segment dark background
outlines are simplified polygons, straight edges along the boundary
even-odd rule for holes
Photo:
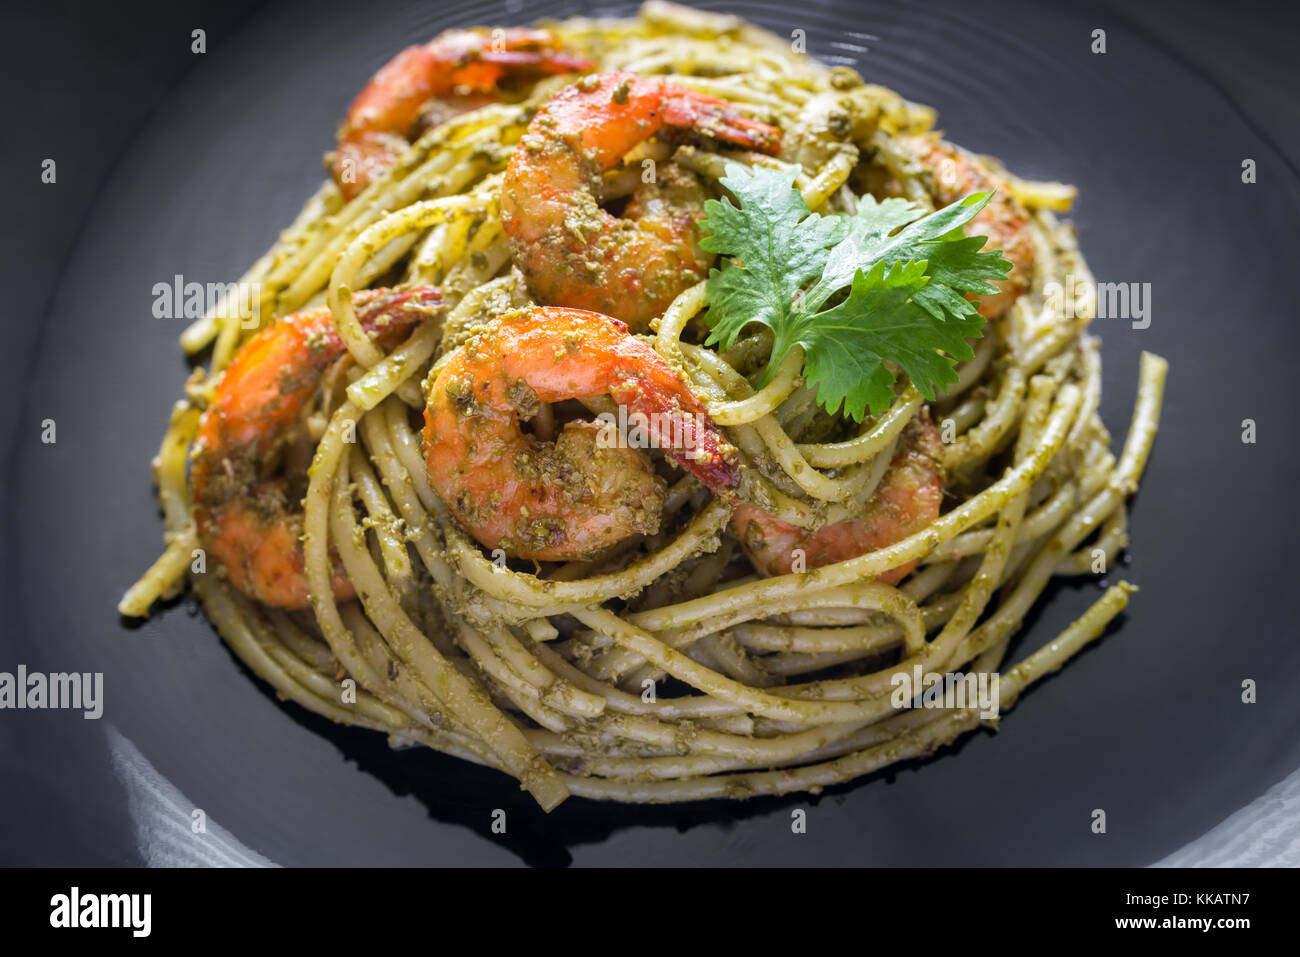
[[[1153,282],[1152,329],[1104,322],[1105,420],[1122,442],[1141,348],[1157,350],[1173,361],[1165,423],[1133,519],[1133,564],[1122,573],[1143,588],[1117,631],[1018,705],[996,737],[982,733],[935,760],[878,776],[822,797],[662,809],[602,808],[573,800],[547,819],[495,777],[427,753],[388,754],[379,736],[335,727],[275,701],[180,603],[139,629],[122,628],[112,605],[160,546],[147,466],[187,369],[175,340],[181,325],[149,317],[150,286],[179,272],[203,282],[232,279],[267,246],[320,179],[319,158],[353,92],[397,49],[447,26],[504,22],[630,5],[382,3],[229,3],[44,4],[6,13],[0,57],[5,89],[3,319],[0,504],[1,670],[104,670],[108,703],[99,723],[66,713],[0,712],[0,863],[138,864],[138,842],[105,746],[107,725],[119,729],[190,799],[254,850],[282,863],[1021,863],[1146,864],[1176,850],[1300,765],[1300,655],[1290,602],[1291,489],[1300,475],[1291,443],[1291,366],[1300,344],[1293,290],[1300,243],[1300,117],[1295,5],[1181,3],[1049,5],[1011,2],[743,4],[734,8],[778,32],[806,28],[812,54],[854,57],[865,76],[939,108],[941,126],[963,145],[997,154],[1020,174],[1077,183],[1082,244],[1099,280]],[[1025,625],[1033,648],[1098,595],[1085,585],[1058,588]],[[810,835],[791,840],[788,809],[812,804]],[[511,809],[510,838],[487,834],[487,810]],[[1242,677],[1260,681],[1259,705],[1238,703]],[[1111,833],[1091,836],[1087,814],[1106,807]],[[39,444],[40,420],[59,421],[58,446]],[[1242,418],[1259,421],[1259,445],[1239,443]],[[1107,29],[1109,53],[1088,54],[1092,28]],[[1241,158],[1259,162],[1259,183],[1239,184]],[[43,158],[58,160],[58,184],[40,184]],[[207,30],[207,54],[190,53],[192,28]]]

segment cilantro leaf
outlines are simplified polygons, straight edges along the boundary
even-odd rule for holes
[[[883,363],[887,360],[899,366],[928,400],[935,399],[935,387],[956,382],[955,361],[974,355],[965,338],[980,336],[984,321],[976,312],[939,322],[918,302],[919,294],[933,284],[924,261],[894,262],[877,261],[867,273],[860,269],[854,275],[848,297],[842,303],[819,313],[795,318],[793,325],[798,331],[786,335],[805,350],[804,374],[817,388],[818,402],[831,413],[840,411],[858,421],[867,407],[877,415],[893,402],[894,376]]]
[[[706,291],[711,331],[706,344],[730,346],[749,323],[765,324],[775,335],[765,380],[796,345],[805,351],[804,374],[826,409],[860,421],[868,410],[877,415],[893,401],[894,375],[884,363],[898,365],[927,399],[956,379],[955,362],[974,354],[965,339],[981,336],[984,321],[966,295],[995,292],[990,282],[1004,277],[1011,265],[996,251],[981,251],[986,237],[966,237],[961,229],[987,204],[991,193],[977,193],[928,215],[907,200],[861,197],[854,216],[812,214],[793,184],[799,169],[778,170],[729,164],[721,183],[739,200],[738,206],[724,199],[705,203],[703,248],[734,258],[711,271]]]
[[[848,236],[832,252],[819,287],[829,294],[850,284],[858,266],[877,261],[926,261],[931,282],[917,301],[939,320],[975,313],[977,308],[964,294],[987,294],[997,291],[987,280],[1004,278],[1012,265],[996,251],[979,252],[986,241],[984,237],[966,237],[960,230],[985,207],[992,193],[975,193],[929,215],[904,200],[887,199],[880,204],[869,194],[862,196]],[[890,230],[900,225],[904,226],[891,236]],[[887,204],[903,204],[886,209]]]
[[[701,245],[705,250],[739,258],[745,267],[711,271],[706,292],[714,327],[709,342],[720,341],[729,346],[749,322],[760,322],[774,329],[787,318],[790,305],[805,284],[823,273],[828,247],[845,239],[849,226],[843,217],[825,217],[811,213],[801,194],[793,186],[799,168],[776,170],[730,163],[720,183],[742,200],[739,208],[726,200],[706,200],[703,227],[710,235],[702,236]]]

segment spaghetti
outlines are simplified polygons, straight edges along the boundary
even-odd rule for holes
[[[1153,445],[1167,366],[1144,353],[1134,419],[1118,460],[1099,416],[1099,343],[1088,335],[1090,276],[1070,228],[1054,218],[1073,195],[1063,186],[1020,181],[989,159],[970,156],[930,136],[934,113],[843,68],[827,69],[743,21],[650,2],[635,20],[573,20],[543,25],[566,55],[490,101],[466,104],[387,151],[349,200],[329,181],[242,280],[262,290],[253,316],[218,307],[181,337],[188,354],[212,351],[209,372],[195,372],[154,463],[167,550],[122,600],[121,613],[138,616],[188,583],[233,651],[284,697],[333,720],[385,732],[394,744],[420,744],[512,774],[548,811],[572,794],[604,801],[667,802],[814,791],[935,750],[990,718],[971,706],[934,710],[898,707],[893,696],[900,674],[997,673],[1013,633],[1053,576],[1086,574],[1127,544],[1126,508]],[[754,325],[725,350],[704,345],[709,332],[706,282],[692,278],[634,340],[690,387],[746,475],[736,494],[722,494],[654,452],[652,477],[662,489],[651,524],[590,555],[525,560],[520,549],[485,547],[434,483],[420,422],[429,385],[502,317],[535,307],[535,289],[507,232],[503,183],[535,116],[576,78],[564,71],[580,64],[652,78],[723,101],[739,115],[781,131],[781,150],[765,152],[715,138],[649,140],[600,176],[606,205],[634,194],[645,161],[686,171],[714,197],[728,163],[787,170],[812,211],[849,214],[866,191],[902,196],[926,210],[948,202],[950,162],[1000,185],[1025,212],[1018,235],[1033,265],[1012,272],[1019,285],[951,386],[931,404],[904,379],[888,409],[859,425],[821,409],[792,357],[764,383],[756,375],[772,349],[772,334]],[[224,379],[259,373],[245,346],[286,316],[301,316],[306,351],[336,336],[338,357],[293,408],[301,486],[283,494],[303,503],[299,523],[305,608],[246,587],[249,571],[214,563],[202,521],[214,503],[239,474],[228,458],[206,463]],[[944,439],[929,468],[943,479],[943,508],[886,541],[811,567],[769,568],[734,519],[738,503],[801,535],[859,520],[886,492],[913,433],[932,418]],[[1134,590],[1119,582],[1060,635],[1001,676],[1001,709],[1103,632]],[[360,290],[436,288],[417,304],[425,320],[377,338],[389,311],[412,303]],[[576,416],[573,402],[553,401],[532,410],[533,444]],[[1068,316],[1048,287],[1067,275],[1081,290]],[[615,409],[609,399],[580,395],[589,413]],[[287,473],[296,454],[291,443],[276,450]]]

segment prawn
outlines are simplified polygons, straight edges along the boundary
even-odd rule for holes
[[[288,609],[304,608],[309,602],[301,541],[302,517],[281,464],[293,430],[330,367],[347,353],[328,306],[285,316],[256,334],[240,349],[222,375],[209,406],[202,413],[190,471],[194,518],[200,542],[224,567],[230,584],[261,602]],[[381,289],[358,292],[354,300],[362,327],[381,345],[388,347],[437,308],[442,295],[436,290],[425,287],[399,292]],[[337,601],[354,596],[353,588],[337,567],[331,583]]]
[[[639,412],[648,440],[716,493],[733,500],[739,479],[737,454],[710,419],[701,401],[650,345],[628,334],[625,324],[608,316],[569,308],[531,307],[511,312],[485,326],[446,359],[428,385],[424,437],[427,472],[432,485],[457,519],[479,543],[518,558],[553,561],[587,558],[634,534],[653,534],[658,528],[666,492],[648,454],[633,441],[617,441],[594,422],[569,422],[554,443],[541,442],[520,427],[546,403],[606,394],[627,410],[630,423]]]
[[[700,248],[698,230],[704,197],[703,186],[693,173],[669,164],[635,192],[619,218],[599,206],[602,173],[611,169],[634,147],[662,131],[699,133],[716,141],[774,154],[782,142],[779,129],[742,115],[729,103],[659,79],[618,71],[586,78],[554,95],[537,113],[508,163],[502,190],[503,227],[512,244],[514,261],[524,275],[531,294],[542,303],[591,310],[623,320],[634,332],[643,330],[683,290],[706,275],[713,257]]]
[[[404,49],[378,71],[352,103],[339,130],[337,149],[327,158],[334,180],[348,201],[361,192],[371,180],[394,163],[408,145],[407,139],[424,114],[431,112],[438,122],[492,101],[499,83],[508,77],[524,79],[594,69],[594,62],[565,50],[549,30],[514,28],[491,31],[481,29],[445,31],[427,44]]]
[[[789,574],[801,557],[802,571],[849,559],[893,544],[928,526],[938,517],[942,498],[941,444],[939,432],[925,413],[909,422],[876,491],[860,517],[822,527],[814,532],[775,518],[756,505],[741,504],[733,514],[732,527],[742,547],[756,568],[767,575]],[[877,580],[894,585],[916,567],[915,560],[877,575]]]

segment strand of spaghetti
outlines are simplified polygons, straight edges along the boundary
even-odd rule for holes
[[[1002,709],[1012,708],[1027,686],[1047,675],[1058,671],[1071,658],[1090,642],[1101,636],[1107,624],[1127,606],[1128,596],[1137,589],[1124,580],[1112,587],[1080,617],[1056,638],[1001,676],[1000,687]]]
[[[886,411],[864,434],[843,442],[819,444],[796,444],[798,451],[810,465],[820,468],[843,467],[875,457],[896,438],[922,405],[924,398],[910,382]]]
[[[178,530],[192,524],[190,493],[186,481],[186,473],[190,446],[198,432],[200,412],[187,403],[181,401],[173,409],[168,428],[153,463],[154,478],[158,484],[159,496],[167,529]]]
[[[485,214],[489,205],[480,198],[455,196],[418,202],[395,211],[367,227],[350,242],[335,266],[329,280],[328,299],[338,332],[356,363],[367,369],[377,365],[384,357],[382,350],[372,342],[358,321],[353,303],[351,286],[358,270],[377,250],[398,236],[434,225],[453,217]]]
[[[693,89],[711,96],[727,100],[732,103],[748,103],[779,110],[789,109],[789,104],[783,97],[752,87],[747,87],[728,77],[711,78],[687,74],[669,74],[664,77],[667,82]]]
[[[328,503],[333,487],[333,472],[343,459],[342,430],[355,423],[346,417],[349,409],[345,403],[335,414],[326,433],[339,436],[338,445],[326,444],[324,437],[318,447],[304,504],[304,571],[314,614],[323,638],[344,668],[364,688],[377,689],[382,687],[381,672],[359,647],[356,634],[345,626],[332,594],[332,568],[328,553],[327,523],[329,510]],[[328,469],[329,479],[321,480],[322,472],[316,471],[317,463]]]
[[[1017,544],[1034,540],[1056,528],[1079,505],[1079,487],[1075,482],[1068,482],[1057,489],[1045,503],[1027,517],[1021,526],[1017,536]],[[921,561],[927,563],[952,560],[983,552],[992,537],[992,529],[981,529],[962,534],[942,544]]]
[[[1027,375],[1032,375],[1038,371],[1052,358],[1071,346],[1083,332],[1090,321],[1089,317],[1078,315],[1054,317],[1048,320],[1051,324],[1045,334],[1037,338],[1022,354],[1017,356],[1018,363]]]
[[[714,498],[692,519],[686,529],[661,550],[619,571],[575,582],[552,581],[502,568],[483,556],[476,545],[454,524],[447,526],[447,555],[457,570],[469,581],[494,598],[532,608],[553,608],[589,604],[636,593],[652,581],[700,551],[716,548],[717,536],[730,518],[731,506]]]
[[[1056,573],[1063,575],[1076,575],[1104,573],[1113,563],[1115,559],[1128,544],[1127,527],[1127,510],[1122,503],[1111,514],[1103,524],[1099,537],[1090,547],[1086,546],[1064,560],[1057,566]],[[1099,559],[1101,563],[1100,569],[1096,568]]]
[[[857,163],[859,152],[852,144],[843,144],[836,142],[837,150],[800,191],[808,207],[814,211],[821,209],[835,192],[839,190],[847,181]]]
[[[534,656],[504,626],[487,626],[478,631],[488,650],[509,668],[512,673],[533,690],[527,693],[562,715],[583,719],[596,717],[604,711],[606,703],[604,698],[572,686],[550,671]],[[465,628],[462,633],[475,632],[475,628]]]
[[[1159,423],[1168,368],[1168,360],[1144,350],[1140,357],[1138,397],[1128,435],[1116,471],[1120,483],[1129,495],[1134,491],[1147,463]]]
[[[722,426],[750,423],[767,417],[789,396],[800,383],[804,357],[802,348],[797,347],[791,349],[768,384],[745,399],[713,403],[709,404],[708,410],[715,423]]]
[[[645,701],[640,694],[630,694],[603,683],[572,664],[558,653],[539,643],[533,647],[534,654],[551,670],[562,678],[587,691],[604,697],[609,711],[630,714],[653,715],[665,721],[691,720],[741,714],[743,709],[720,700],[703,695],[658,699],[652,702]]]
[[[703,281],[689,287],[677,296],[656,323],[652,322],[652,326],[657,330],[653,345],[662,357],[677,368],[682,368],[682,357],[680,347],[681,334],[687,323],[703,308],[708,284]]]
[[[278,642],[319,673],[337,675],[341,666],[326,644],[314,636],[309,635],[297,626],[286,612],[281,609],[263,609],[270,626],[269,630]]]
[[[511,247],[498,215],[491,215],[479,224],[465,245],[464,254],[449,268],[443,283],[444,290],[455,301],[489,281],[511,260]]]
[[[431,358],[437,348],[441,332],[437,323],[429,321],[423,324],[403,343],[348,386],[347,393],[348,399],[360,409],[368,412],[394,392]]]
[[[867,504],[872,500],[889,469],[902,436],[895,436],[871,461],[862,463],[866,479],[846,502],[831,503],[824,507],[823,522],[827,525],[856,520],[860,517]]]
[[[397,263],[405,259],[407,255],[420,237],[419,234],[413,233],[395,238],[379,249],[360,267],[354,279],[355,286],[359,289],[368,287],[381,277],[393,270]]]
[[[467,220],[454,220],[431,227],[419,241],[415,251],[408,261],[405,274],[406,281],[415,285],[436,285],[450,263],[458,257],[456,252],[464,243],[471,223]]]
[[[998,351],[999,339],[991,325],[986,328],[975,349],[975,355],[970,359],[960,363],[956,367],[957,381],[946,388],[939,397],[937,405],[949,405],[973,386],[976,382],[980,381]]]
[[[192,527],[173,535],[162,554],[124,594],[117,607],[119,614],[129,617],[145,617],[155,601],[174,593],[184,579],[187,570],[194,558],[193,553],[197,546],[197,536]]]
[[[659,630],[660,636],[674,648],[683,649],[698,639],[755,618],[779,614],[807,607],[813,601],[819,607],[849,607],[883,613],[895,621],[902,630],[901,636],[909,649],[916,650],[923,646],[925,630],[921,612],[916,604],[896,587],[870,580],[865,580],[842,585],[824,586],[812,582],[802,593],[774,596],[767,604],[729,609],[726,613],[696,620],[686,627]],[[652,616],[652,612],[631,614],[628,619],[639,624]]]
[[[990,405],[982,422],[972,430],[944,449],[943,462],[945,469],[952,470],[980,463],[989,458],[996,450],[1000,441],[1005,437],[1018,419],[1026,387],[1026,373],[1016,365],[1007,369],[996,399]]]
[[[421,440],[410,426],[407,409],[397,401],[387,402],[383,410],[387,441],[401,468],[400,474],[414,492],[420,505],[435,520],[431,522],[423,521],[424,516],[417,515],[421,520],[419,524],[411,523],[413,527],[437,529],[441,533],[449,518],[446,508],[433,489],[425,468]],[[439,584],[450,584],[454,574],[449,564],[439,556],[436,562],[427,562],[429,569]],[[390,487],[393,469],[381,458],[379,464],[382,471],[390,477]]]
[[[989,403],[986,395],[978,392],[971,395],[950,411],[940,413],[939,421],[944,433],[953,437],[962,435],[972,428],[984,418]]]
[[[773,416],[767,416],[754,423],[754,428],[778,466],[806,495],[823,502],[840,503],[859,495],[872,472],[869,461],[846,467],[844,474],[837,478],[828,477],[812,467],[798,451],[793,441]]]
[[[823,654],[833,652],[877,653],[892,650],[903,643],[903,631],[899,623],[893,621],[883,624],[855,625],[836,627],[811,627],[754,623],[740,623],[730,628],[730,633],[745,646],[759,651]],[[923,627],[927,632],[945,623],[956,610],[959,595],[947,594],[920,608]]]
[[[189,446],[197,432],[199,413],[184,403],[177,403],[170,416],[169,425],[153,463],[153,470],[158,489],[158,498],[164,514],[164,553],[124,594],[118,605],[119,614],[130,617],[145,617],[156,600],[172,593],[181,586],[194,556],[197,540],[191,519],[189,495],[185,477]]]
[[[413,570],[400,523],[391,508],[363,451],[355,445],[351,448],[349,468],[359,497],[366,512],[368,528],[375,535],[390,587],[399,594],[405,594],[413,586]]]
[[[714,661],[717,670],[728,677],[751,687],[766,688],[779,683],[775,677],[766,670],[765,663],[761,664],[747,654],[746,650],[725,633],[715,633],[700,640],[698,647]],[[646,680],[655,682],[657,670],[645,664],[632,679],[632,687],[645,687]]]

